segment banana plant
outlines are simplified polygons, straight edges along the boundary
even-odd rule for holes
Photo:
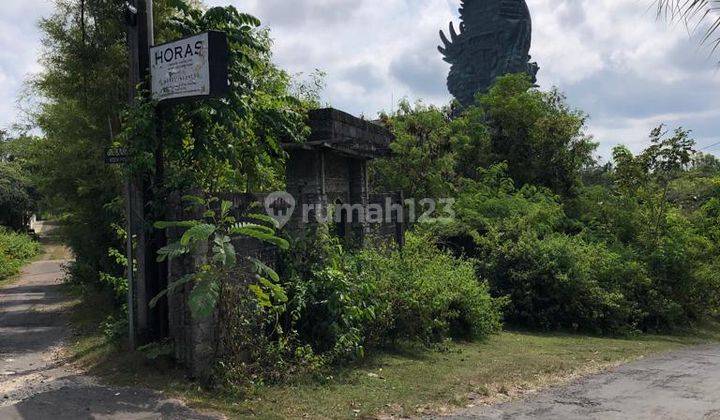
[[[186,255],[197,249],[202,245],[208,244],[210,249],[209,260],[196,271],[170,283],[166,289],[152,299],[149,306],[154,307],[162,297],[169,295],[190,283],[195,284],[188,299],[193,316],[204,318],[212,315],[220,300],[223,288],[238,265],[238,256],[232,240],[242,237],[253,238],[285,250],[289,249],[289,242],[277,235],[278,221],[264,214],[248,214],[243,218],[251,222],[241,222],[231,215],[232,203],[214,198],[205,199],[197,196],[187,196],[182,198],[203,210],[202,218],[195,220],[155,222],[156,229],[180,228],[185,230],[179,240],[168,245],[159,250],[157,260],[161,262]],[[262,308],[272,308],[278,305],[283,305],[289,300],[280,282],[279,275],[271,268],[255,257],[245,256],[255,275],[257,282],[248,286]]]

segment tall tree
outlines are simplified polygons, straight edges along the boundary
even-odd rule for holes
[[[582,170],[593,163],[593,153],[597,146],[591,137],[585,134],[585,114],[570,107],[561,93],[556,90],[544,92],[534,88],[526,74],[500,76],[488,93],[478,96],[476,105],[468,108],[460,115],[451,120],[448,110],[420,105],[413,109],[405,103],[397,113],[386,118],[386,122],[397,138],[391,146],[393,155],[374,164],[377,182],[386,189],[402,190],[417,197],[443,197],[456,191],[462,178],[478,179],[483,170],[500,163],[506,163],[508,175],[520,185],[530,184],[543,186],[564,197],[574,196],[581,183]]]
[[[41,98],[41,103],[35,114],[36,125],[42,132],[42,147],[38,156],[39,188],[53,205],[52,211],[64,217],[66,221],[65,236],[76,257],[77,265],[90,281],[97,281],[101,272],[120,274],[122,269],[109,254],[109,249],[118,245],[119,239],[113,226],[122,223],[120,182],[116,170],[105,165],[103,161],[104,150],[111,144],[111,133],[118,131],[119,117],[127,99],[127,70],[126,39],[121,0],[86,1],[82,0],[56,0],[54,14],[40,22],[40,28],[43,34],[43,50],[41,59],[44,69],[32,82],[34,93]]]
[[[209,30],[226,31],[229,40],[231,92],[227,97],[179,105],[157,114],[155,103],[143,100],[127,107],[128,57],[123,0],[56,0],[56,13],[39,24],[44,35],[43,70],[32,82],[35,94],[43,100],[35,115],[37,126],[43,133],[38,161],[39,186],[57,214],[62,214],[67,222],[66,237],[75,254],[77,263],[89,282],[100,281],[102,272],[117,276],[123,271],[111,249],[119,246],[118,226],[124,226],[120,170],[103,164],[105,148],[124,142],[134,151],[132,168],[144,174],[152,174],[157,170],[152,154],[156,147],[157,123],[161,121],[165,148],[165,187],[175,189],[201,189],[207,191],[245,191],[278,186],[281,182],[283,152],[279,142],[286,139],[300,140],[304,130],[304,102],[293,98],[291,77],[272,63],[271,39],[256,18],[239,12],[233,7],[204,9],[194,0],[154,0],[155,34],[158,43]],[[147,228],[153,220],[145,220]]]

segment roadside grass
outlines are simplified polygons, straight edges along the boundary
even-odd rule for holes
[[[38,256],[42,254],[43,250],[40,245],[34,238],[29,235],[12,232],[0,226],[0,287],[7,286],[17,281],[24,266],[31,262],[36,260]]]
[[[19,275],[15,275],[2,279],[0,279],[0,288],[7,286],[9,286],[16,282],[19,278]]]
[[[36,255],[23,263],[23,267],[29,263],[39,261],[48,261],[67,260],[72,259],[72,252],[61,241],[60,237],[52,233],[44,235],[38,240],[40,248]],[[21,277],[19,273],[0,280],[0,287],[8,286],[14,283]],[[55,227],[58,225],[56,224],[46,223],[49,225]]]
[[[504,401],[544,387],[560,384],[578,376],[600,371],[621,363],[638,359],[653,354],[709,342],[720,341],[720,323],[709,323],[702,328],[675,335],[644,335],[628,338],[607,338],[557,333],[541,333],[506,331],[483,342],[467,343],[449,343],[439,350],[429,350],[408,346],[396,351],[382,353],[356,366],[336,370],[319,377],[302,379],[292,384],[258,387],[249,395],[232,395],[218,391],[207,391],[187,378],[167,360],[148,360],[142,354],[129,352],[107,342],[99,328],[105,306],[100,297],[77,306],[73,319],[77,331],[76,340],[68,350],[72,359],[90,372],[115,385],[143,386],[163,391],[170,396],[184,399],[194,408],[220,411],[233,418],[257,417],[264,418],[371,418],[446,413],[459,407]]]

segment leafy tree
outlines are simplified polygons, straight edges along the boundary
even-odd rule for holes
[[[492,141],[490,161],[494,163],[507,162],[509,175],[518,183],[546,186],[561,196],[573,196],[580,184],[581,170],[593,163],[592,154],[598,145],[583,132],[587,116],[581,112],[570,108],[567,104],[564,96],[557,90],[542,92],[533,88],[526,75],[510,75],[499,78],[486,95],[478,96],[478,106],[484,110],[485,115],[477,113],[466,117],[485,118]]]
[[[111,134],[119,131],[118,117],[127,99],[127,62],[125,29],[121,1],[86,2],[75,0],[57,0],[54,14],[39,23],[44,39],[41,60],[44,69],[31,82],[34,93],[42,100],[33,115],[42,135],[38,152],[34,157],[41,192],[51,206],[50,211],[63,216],[66,222],[63,232],[68,243],[74,252],[79,272],[86,273],[86,282],[100,285],[100,272],[121,275],[123,269],[109,253],[110,249],[122,247],[113,225],[122,225],[121,182],[116,169],[106,166],[103,161],[104,149],[111,145]]]
[[[131,169],[136,175],[150,177],[157,172],[153,155],[159,141],[165,142],[164,185],[156,185],[157,199],[148,204],[160,213],[164,189],[198,189],[206,191],[250,191],[280,186],[284,153],[278,144],[282,140],[299,140],[303,135],[305,103],[295,99],[289,93],[293,84],[291,78],[273,64],[268,33],[260,29],[256,18],[238,12],[234,7],[205,9],[192,0],[155,0],[156,40],[160,42],[211,29],[226,31],[229,35],[231,92],[228,97],[181,105],[158,112],[155,103],[142,99],[127,107],[128,80],[126,33],[123,10],[124,0],[89,2],[79,0],[57,0],[55,14],[40,23],[44,35],[43,70],[32,82],[34,93],[43,100],[33,116],[43,134],[38,152],[33,159],[37,163],[38,187],[55,213],[63,215],[66,222],[65,235],[76,256],[76,262],[88,283],[101,284],[101,272],[122,278],[123,267],[113,249],[121,249],[117,226],[123,226],[122,171],[104,164],[103,155],[107,147],[124,143],[134,152]],[[153,220],[147,220],[145,228],[151,229]]]
[[[695,143],[689,136],[689,132],[679,127],[672,136],[667,137],[662,125],[652,131],[650,136],[652,145],[635,158],[625,147],[619,147],[614,150],[614,157],[617,166],[615,178],[620,191],[626,195],[632,194],[641,198],[649,212],[646,220],[653,229],[652,234],[657,240],[660,236],[667,215],[668,205],[668,197],[672,181],[679,177],[691,162],[694,154],[693,147]]]
[[[0,162],[0,224],[18,230],[24,228],[26,219],[31,211],[35,210],[35,195],[28,177],[16,163]]]
[[[436,197],[456,191],[463,178],[477,179],[484,168],[506,162],[509,176],[520,185],[529,184],[548,187],[557,194],[567,197],[575,195],[581,183],[583,170],[593,163],[592,154],[596,147],[591,138],[584,134],[585,115],[568,107],[563,96],[556,90],[544,92],[534,89],[525,75],[508,75],[498,79],[487,94],[479,96],[477,103],[455,118],[450,118],[449,110],[419,105],[414,109],[405,103],[396,114],[384,119],[397,138],[391,146],[394,155],[375,164],[378,175],[376,182],[388,189],[402,190],[415,196]]]
[[[396,115],[384,117],[385,124],[394,132],[396,137],[390,146],[393,154],[392,158],[379,160],[374,166],[374,180],[381,188],[394,191],[403,191],[406,196],[419,199],[430,197],[446,197],[453,189],[453,181],[456,177],[455,166],[456,157],[452,145],[452,131],[448,109],[443,109],[418,103],[414,108],[407,102],[402,102]]]
[[[259,20],[232,7],[216,7],[205,10],[180,2],[170,18],[160,23],[160,40],[167,40],[211,30],[226,32],[229,43],[229,65],[230,93],[224,97],[176,105],[170,108],[140,101],[126,114],[123,141],[134,149],[138,162],[146,166],[135,167],[141,171],[155,171],[154,161],[141,159],[153,152],[156,146],[146,138],[156,138],[163,143],[166,153],[166,188],[177,190],[197,188],[214,193],[221,191],[249,192],[282,187],[285,153],[280,146],[281,141],[302,141],[305,133],[305,111],[312,102],[304,102],[291,94],[294,89],[307,98],[312,98],[313,87],[295,85],[290,76],[272,64],[271,41],[266,31],[259,29]],[[154,136],[157,131],[160,123],[160,137]]]
[[[32,140],[28,137],[22,137],[15,139],[7,138],[5,132],[0,132],[0,225],[4,225],[16,230],[24,229],[27,218],[37,209],[37,203],[39,199],[32,174],[32,166],[28,163],[26,155],[20,145]]]
[[[693,156],[690,170],[702,176],[712,176],[717,175],[720,171],[720,160],[715,156],[711,154],[698,153]]]

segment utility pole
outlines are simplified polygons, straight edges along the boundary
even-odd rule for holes
[[[130,175],[126,183],[126,194],[128,229],[128,303],[129,343],[131,350],[136,348],[138,339],[146,341],[152,329],[148,305],[150,299],[148,285],[155,259],[148,253],[153,247],[148,242],[145,223],[146,181],[143,175]],[[150,63],[149,58],[149,47],[154,43],[153,16],[153,0],[127,0],[126,5],[126,21],[128,29],[129,73],[129,92],[128,99],[131,104],[139,95],[138,87],[148,79]],[[137,238],[137,251],[133,253],[133,237]],[[137,259],[136,277],[134,263]],[[151,139],[139,139],[146,142]]]
[[[157,251],[168,244],[164,230],[153,230],[152,245],[148,247],[147,259],[152,271],[148,273],[148,284],[149,298],[154,297],[167,287],[167,264],[156,262]],[[156,129],[155,138],[156,143],[155,156],[155,177],[153,181],[154,195],[157,210],[156,217],[165,218],[165,212],[160,203],[164,201],[161,197],[164,192],[164,143],[163,132],[164,116],[161,103],[159,104],[155,112]],[[168,305],[167,298],[162,298],[150,313],[151,331],[154,339],[161,339],[166,337],[168,333]],[[147,21],[147,40],[148,74],[150,67],[149,49],[155,44],[153,4],[153,0],[145,0]]]
[[[135,231],[133,220],[134,207],[133,202],[134,188],[132,174],[128,171],[125,190],[127,229],[127,258],[128,262],[127,269],[128,293],[127,297],[129,347],[131,351],[135,350],[137,345],[136,340],[137,336],[136,325],[136,309],[135,304],[136,288],[134,276],[134,264],[133,239]],[[132,103],[137,95],[136,88],[140,78],[139,73],[138,33],[137,29],[138,21],[138,11],[136,1],[132,0],[125,3],[125,14],[127,29],[127,38],[129,57],[128,102]]]

